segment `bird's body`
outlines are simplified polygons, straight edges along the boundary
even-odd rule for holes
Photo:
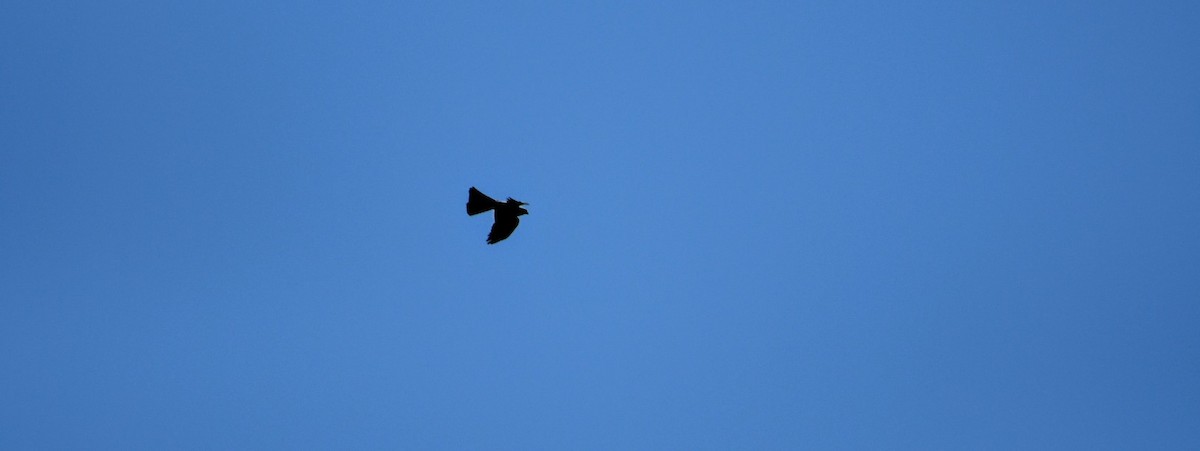
[[[528,214],[527,210],[521,207],[528,204],[509,197],[505,203],[497,201],[479,191],[472,186],[469,190],[469,198],[466,207],[468,215],[476,215],[490,210],[494,211],[494,223],[488,236],[487,243],[494,244],[509,237],[519,224],[519,216]]]

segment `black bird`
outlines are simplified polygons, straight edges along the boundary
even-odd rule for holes
[[[528,204],[509,197],[506,202],[502,203],[493,199],[479,191],[473,186],[469,190],[469,199],[466,205],[467,213],[471,216],[494,209],[494,223],[488,236],[487,243],[494,244],[509,237],[519,224],[519,216],[528,214],[527,210],[521,207]]]

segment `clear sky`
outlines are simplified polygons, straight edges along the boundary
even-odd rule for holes
[[[453,2],[59,2],[8,0],[0,8],[0,449],[945,449],[1200,449],[1200,1]],[[531,203],[514,236],[492,247],[484,243],[492,218],[464,214],[468,187]]]

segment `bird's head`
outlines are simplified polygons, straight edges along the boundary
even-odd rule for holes
[[[517,212],[517,216],[529,214],[527,210],[521,207],[529,204],[527,203],[518,201],[510,197],[507,200],[507,204],[513,207]]]

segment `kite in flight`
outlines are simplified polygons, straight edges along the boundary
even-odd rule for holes
[[[466,207],[468,215],[475,215],[494,209],[494,223],[487,239],[488,244],[494,244],[507,238],[514,232],[519,223],[519,216],[528,214],[527,210],[521,207],[528,204],[509,197],[505,203],[497,201],[479,191],[473,186],[469,190],[469,198]]]

